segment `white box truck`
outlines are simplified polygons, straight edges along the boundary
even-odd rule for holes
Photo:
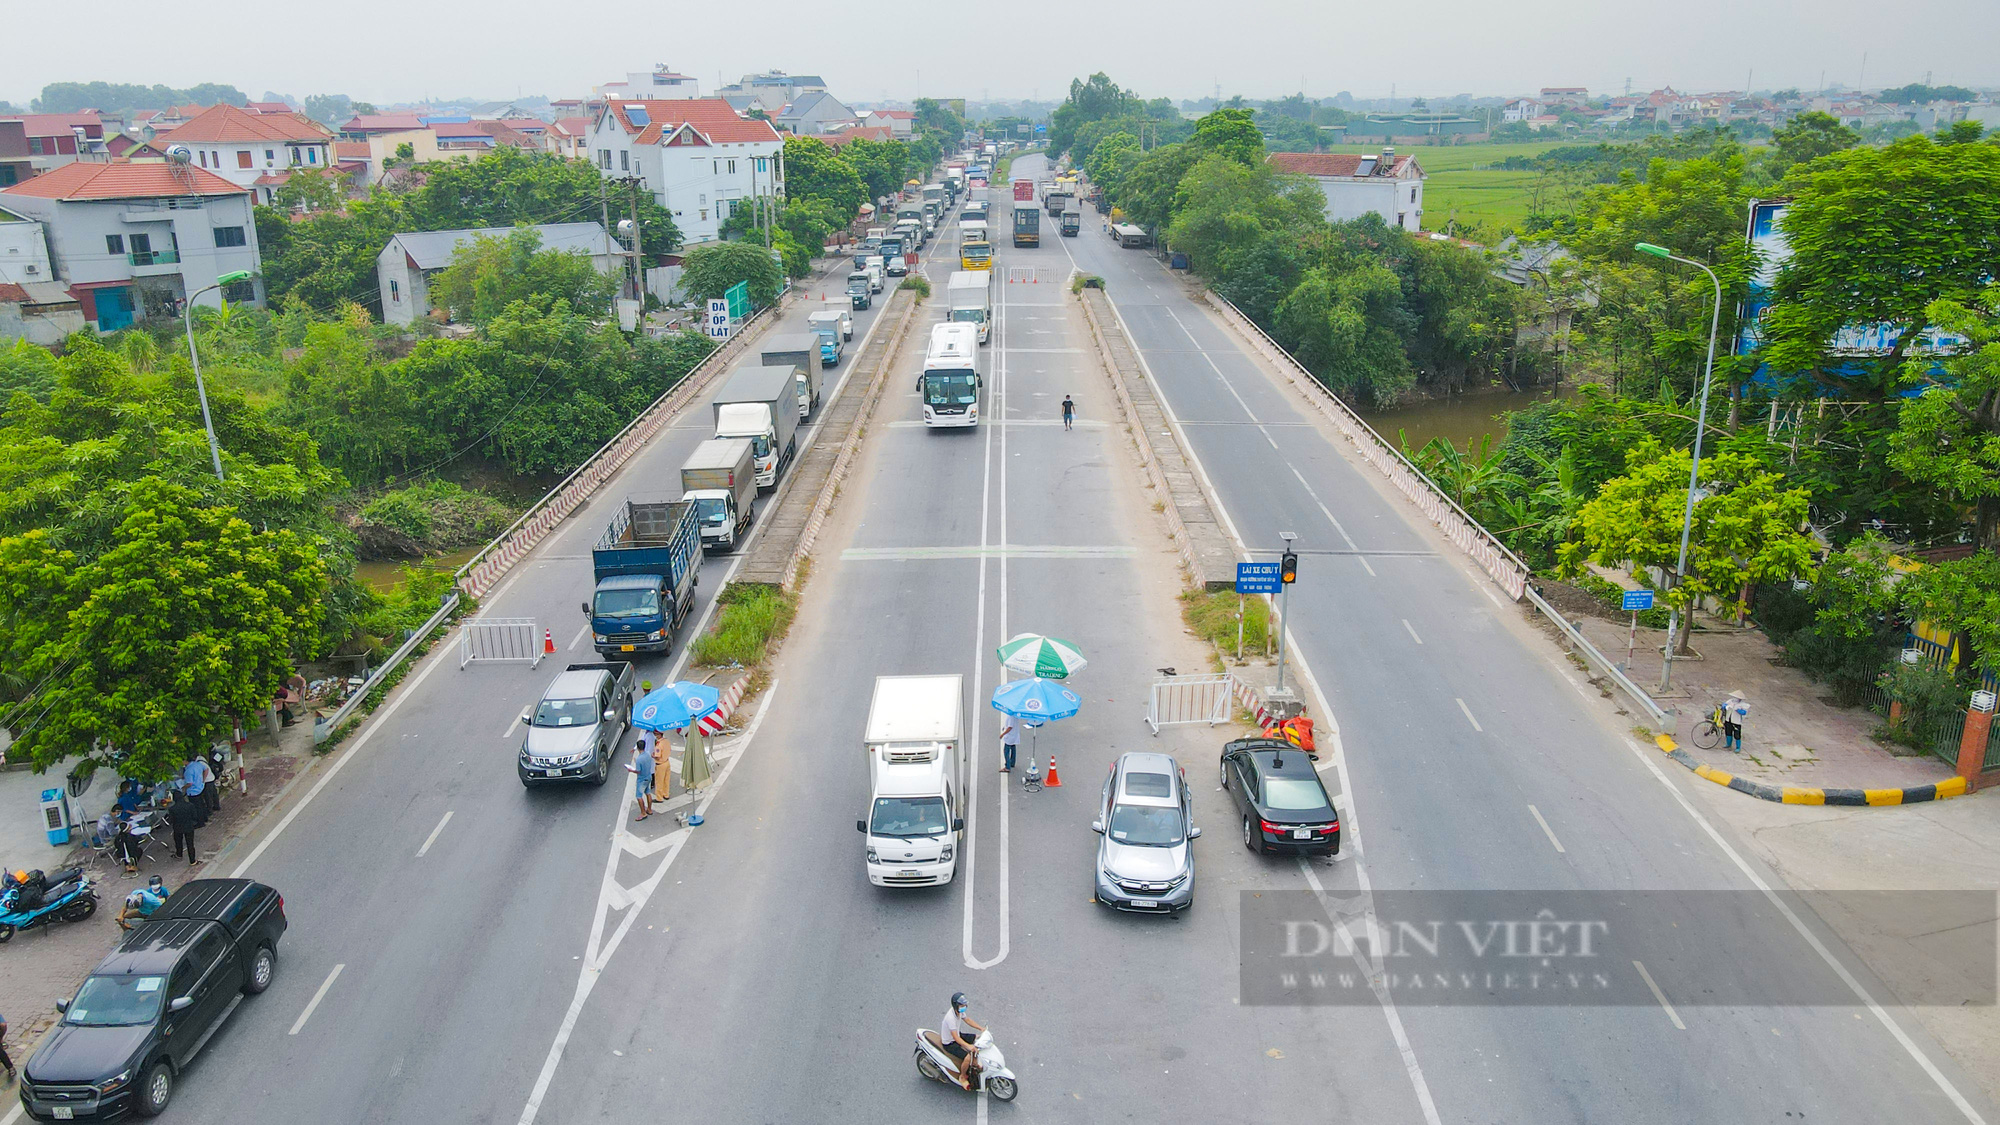
[[[951,882],[964,829],[962,795],[959,789],[964,703],[962,675],[883,676],[877,678],[864,737],[870,772],[870,805],[867,816],[856,822],[866,841],[866,870],[871,883],[878,886],[928,886]]]
[[[988,343],[992,315],[991,270],[960,271],[951,272],[948,282],[948,320],[955,323],[970,323],[976,326],[978,343]]]
[[[734,550],[752,522],[757,489],[752,441],[741,438],[713,438],[699,444],[681,468],[681,480],[684,493],[681,499],[694,503],[703,548],[726,551]]]
[[[796,453],[797,407],[797,369],[795,365],[768,367],[752,363],[737,367],[712,403],[716,438],[746,438],[752,442],[757,486],[764,491],[774,490],[781,475]]]
[[[776,333],[767,338],[760,352],[760,357],[765,366],[783,366],[789,364],[798,368],[799,416],[801,420],[808,418],[821,402],[823,385],[820,342],[813,333]]]

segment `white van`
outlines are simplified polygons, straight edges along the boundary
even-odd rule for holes
[[[869,760],[871,795],[868,816],[856,822],[866,839],[865,864],[869,881],[876,886],[923,886],[949,883],[953,877],[964,828],[962,796],[958,788],[964,702],[962,676],[956,675],[878,676],[865,732],[865,748]]]

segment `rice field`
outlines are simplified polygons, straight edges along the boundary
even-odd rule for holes
[[[1454,234],[1491,243],[1526,221],[1538,172],[1500,170],[1491,166],[1512,157],[1533,157],[1555,146],[1550,142],[1430,146],[1405,143],[1395,145],[1399,153],[1414,155],[1426,174],[1423,205],[1425,229],[1442,232],[1455,219]],[[1330,146],[1329,151],[1348,153],[1379,153],[1383,146],[1378,143]]]

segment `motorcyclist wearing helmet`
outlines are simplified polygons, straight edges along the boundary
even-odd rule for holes
[[[962,991],[952,995],[948,1009],[941,1023],[939,1037],[944,1049],[957,1063],[957,1072],[953,1077],[962,1088],[971,1090],[971,1071],[977,1065],[975,1039],[986,1027],[967,1016],[970,1001]]]
[[[169,895],[161,876],[155,875],[150,878],[147,886],[135,889],[127,895],[117,921],[122,930],[130,931],[134,919],[143,920],[148,917],[164,903]]]

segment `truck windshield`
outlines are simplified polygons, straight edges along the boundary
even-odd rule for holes
[[[905,838],[935,836],[948,831],[943,798],[939,797],[905,798],[878,797],[875,802],[869,833],[875,836]]]
[[[724,499],[713,497],[698,497],[695,502],[698,519],[704,522],[719,524],[726,522],[728,517],[727,504]]]
[[[65,1013],[65,1023],[77,1026],[124,1026],[150,1023],[160,1011],[165,979],[159,976],[124,976],[94,975],[87,978]]]
[[[964,405],[976,402],[977,396],[976,376],[970,371],[941,371],[924,373],[924,390],[926,403],[934,407],[948,405]]]
[[[656,616],[660,609],[657,589],[648,588],[617,589],[598,592],[595,597],[594,616],[605,618],[620,618]]]
[[[595,698],[580,699],[544,699],[538,705],[531,724],[537,727],[564,727],[593,724],[598,721]]]
[[[751,439],[753,456],[757,458],[763,458],[769,456],[771,452],[771,442],[768,434],[758,434]]]

